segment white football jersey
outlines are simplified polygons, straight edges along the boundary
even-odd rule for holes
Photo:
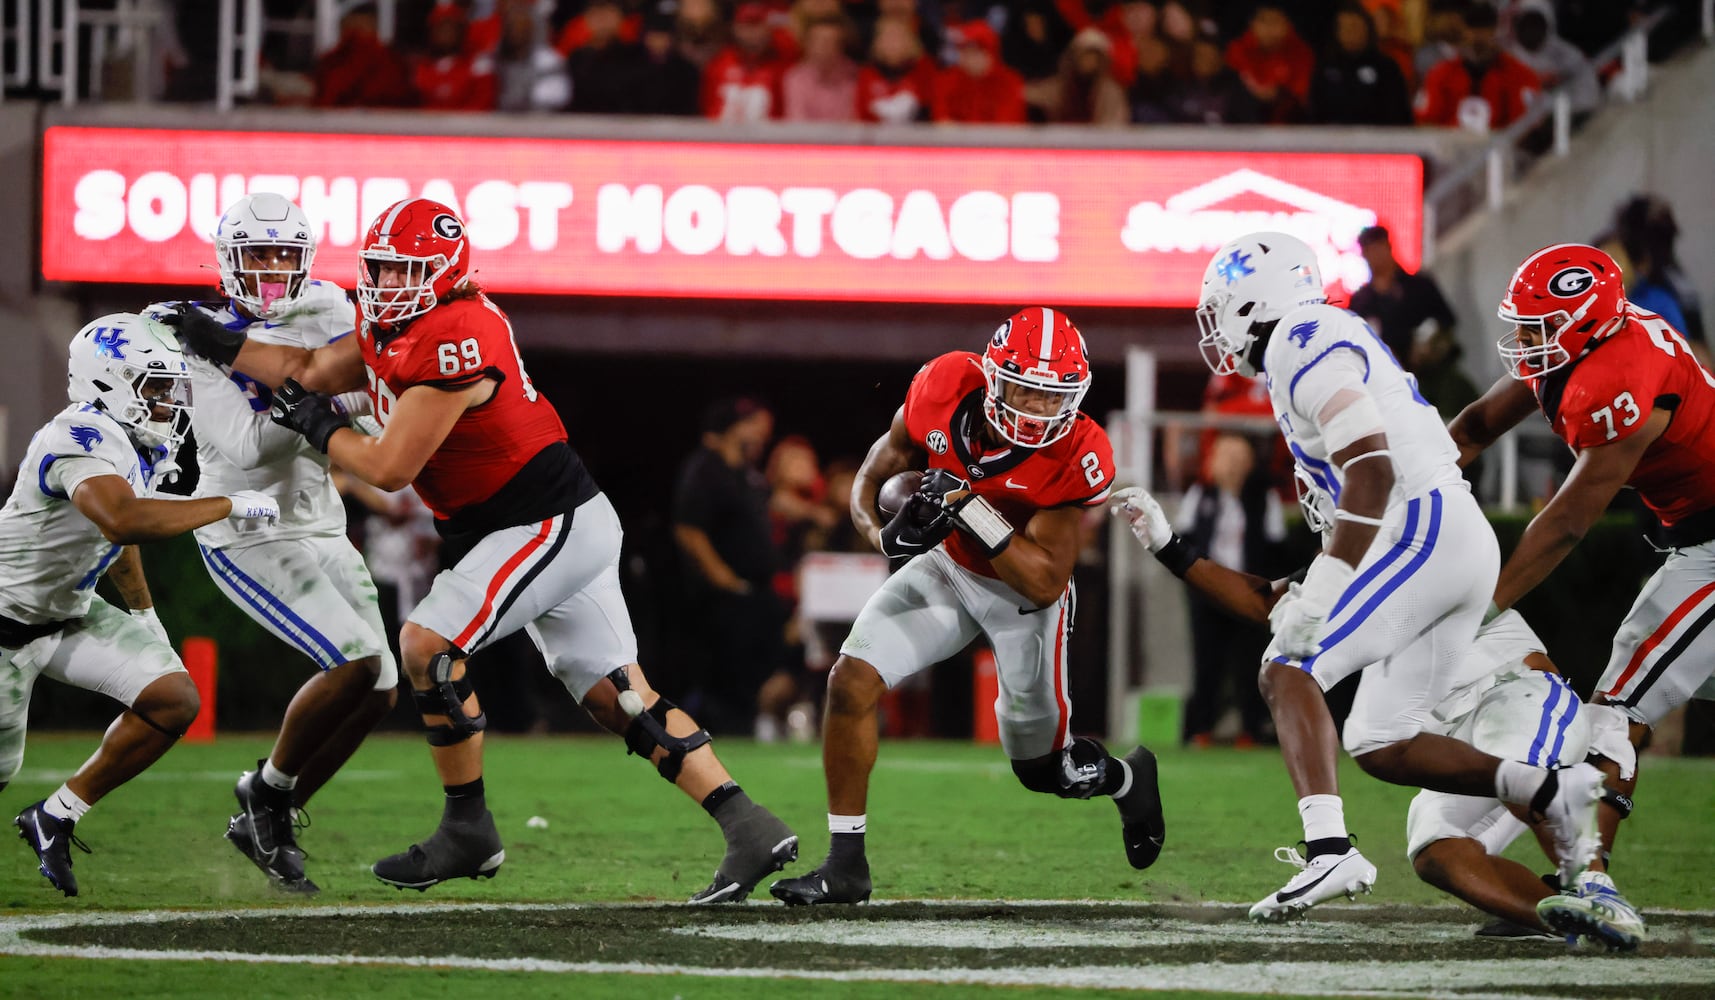
[[[1457,463],[1459,453],[1438,411],[1420,396],[1414,379],[1402,369],[1390,351],[1359,316],[1331,305],[1315,304],[1294,308],[1278,322],[1266,348],[1263,367],[1274,413],[1299,469],[1337,504],[1342,492],[1344,475],[1332,462],[1315,414],[1306,412],[1307,404],[1293,395],[1304,375],[1326,359],[1343,351],[1356,357],[1364,374],[1352,377],[1350,387],[1369,394],[1381,415],[1396,481],[1388,501],[1388,509],[1440,486],[1465,485]]]
[[[121,551],[68,500],[79,484],[92,477],[110,475],[124,477],[138,497],[152,497],[155,487],[153,466],[165,452],[160,448],[146,460],[138,454],[123,425],[104,412],[87,404],[70,404],[33,436],[9,500],[0,512],[0,614],[29,625],[82,617],[89,609],[97,582]]]
[[[272,396],[270,388],[240,372],[187,354],[192,374],[195,409],[192,416],[200,475],[196,497],[221,496],[249,489],[277,498],[281,508],[280,520],[273,526],[222,520],[195,530],[197,542],[210,548],[225,548],[314,535],[344,534],[345,510],[328,473],[329,460],[299,434],[272,422],[269,411]],[[339,285],[312,279],[293,309],[270,320],[254,320],[236,313],[230,303],[202,310],[231,330],[244,330],[249,339],[260,342],[315,349],[354,332],[355,308]],[[169,311],[172,303],[161,303],[145,311],[152,316]]]

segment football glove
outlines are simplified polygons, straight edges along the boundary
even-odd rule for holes
[[[227,519],[240,522],[259,521],[271,525],[277,522],[280,515],[279,503],[273,497],[254,491],[241,491],[227,496],[232,509]]]
[[[1152,553],[1157,553],[1172,541],[1175,534],[1170,522],[1160,505],[1149,492],[1140,487],[1129,487],[1112,493],[1108,501],[1110,513],[1125,520],[1134,536]]]
[[[1292,585],[1270,612],[1269,620],[1275,639],[1275,649],[1285,656],[1301,660],[1316,654],[1321,649],[1317,637],[1331,612],[1355,574],[1355,569],[1345,561],[1323,554],[1315,559],[1302,585]]]
[[[933,471],[924,480],[918,491],[909,497],[898,512],[881,530],[881,551],[891,559],[907,559],[932,549],[943,541],[954,528],[953,517],[941,497],[947,491],[942,488],[944,484]],[[942,491],[938,493],[923,488],[932,486]],[[956,481],[950,474],[941,474]]]
[[[348,426],[348,418],[336,410],[331,397],[305,389],[293,379],[288,379],[272,394],[271,415],[274,422],[302,434],[310,444],[323,454],[327,453],[329,440],[335,431]]]
[[[242,330],[230,330],[206,313],[193,302],[178,302],[173,305],[171,312],[159,317],[159,322],[175,331],[185,351],[213,362],[230,367],[246,341],[246,333]]]

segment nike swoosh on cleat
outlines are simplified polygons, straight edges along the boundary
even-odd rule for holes
[[[1282,903],[1294,900],[1318,886],[1329,877],[1337,866],[1333,866],[1319,878],[1308,884],[1290,892],[1284,890],[1276,894],[1276,901]]]
[[[38,813],[38,815],[32,817],[32,821],[36,828],[37,839],[39,844],[39,850],[45,852],[56,842],[57,838],[51,837],[44,839]]]

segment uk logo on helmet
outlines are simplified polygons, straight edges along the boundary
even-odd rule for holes
[[[1548,283],[1549,292],[1560,297],[1574,297],[1588,290],[1596,282],[1596,277],[1589,269],[1580,266],[1563,269],[1552,276]]]
[[[439,214],[432,220],[431,225],[436,234],[445,239],[458,239],[462,233],[462,224],[454,217],[447,214]]]
[[[117,360],[125,360],[122,348],[131,342],[122,335],[122,329],[115,327],[103,327],[98,329],[91,335],[97,355],[113,358]]]
[[[1245,254],[1238,250],[1234,250],[1217,267],[1217,271],[1228,285],[1232,285],[1243,277],[1256,273],[1256,269],[1250,265],[1251,255]]]

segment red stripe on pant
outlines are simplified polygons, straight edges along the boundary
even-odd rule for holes
[[[1690,614],[1692,610],[1715,590],[1715,581],[1701,587],[1679,605],[1674,610],[1664,621],[1636,650],[1624,670],[1609,691],[1603,692],[1606,697],[1612,698],[1629,683],[1647,658],[1667,637],[1680,622]]]
[[[476,616],[453,640],[453,644],[461,649],[472,639],[489,618],[496,598],[507,580],[528,557],[543,545],[551,532],[554,520],[550,518],[541,522],[537,533],[506,561],[487,586],[482,604]]]
[[[1064,660],[1066,640],[1066,618],[1067,602],[1063,594],[1060,605],[1055,646],[1054,681],[1056,698],[1059,709],[1059,716],[1053,749],[1057,752],[1066,746],[1070,709],[1064,689],[1065,685],[1065,669]]]

